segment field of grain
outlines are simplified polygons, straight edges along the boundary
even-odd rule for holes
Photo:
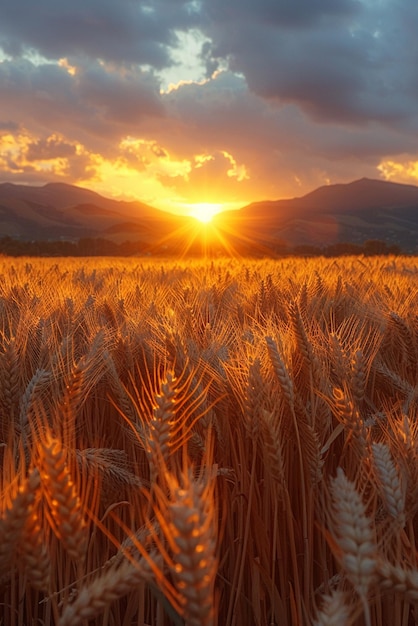
[[[349,625],[404,626],[418,623],[418,411],[418,259],[405,257],[350,257],[334,259],[166,261],[131,259],[0,259],[0,624],[7,626],[61,625],[154,626],[185,624],[189,626]]]

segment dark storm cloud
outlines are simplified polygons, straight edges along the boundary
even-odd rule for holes
[[[206,15],[215,23],[223,23],[227,21],[230,25],[239,21],[248,22],[256,21],[261,23],[281,27],[305,27],[312,26],[329,16],[351,16],[356,14],[361,6],[359,0],[234,0],[205,0]]]
[[[175,43],[175,29],[192,27],[196,19],[188,7],[189,3],[182,1],[137,2],[130,0],[77,0],[70,2],[63,2],[55,0],[40,0],[36,2],[29,0],[2,0],[1,7],[0,45],[8,55],[17,56],[28,50],[35,50],[46,58],[51,59],[84,55],[93,58],[99,58],[124,64],[137,63],[151,65],[156,68],[162,68],[170,63],[169,56],[166,45]]]
[[[104,118],[115,123],[128,124],[135,124],[145,115],[161,115],[163,111],[156,82],[149,75],[134,71],[123,74],[109,70],[99,65],[89,66],[86,70],[81,72],[76,82],[80,98],[91,106],[97,111],[102,111]]]
[[[412,0],[400,2],[341,0],[319,2],[304,0],[277,2],[266,0],[261,2],[232,0],[226,2],[207,0],[205,5],[208,18],[207,30],[212,40],[212,46],[206,49],[210,69],[218,59],[227,59],[231,69],[245,75],[250,89],[263,97],[282,102],[295,102],[314,118],[328,120],[344,120],[360,123],[372,118],[387,121],[403,119],[415,112],[415,104],[408,95],[412,81],[417,85],[416,70],[418,59],[416,39],[417,25],[417,11]],[[408,29],[403,23],[408,19]]]

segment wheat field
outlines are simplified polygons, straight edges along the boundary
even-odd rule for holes
[[[361,257],[266,260],[233,259],[178,261],[131,259],[12,259],[0,258],[0,624],[7,626],[59,625],[154,626],[267,626],[324,625],[407,626],[418,623],[418,412],[418,259],[413,257]]]

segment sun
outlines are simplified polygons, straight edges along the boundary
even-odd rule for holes
[[[215,214],[219,213],[222,209],[222,205],[217,203],[200,202],[189,205],[189,216],[193,217],[202,223],[206,224],[210,222]]]

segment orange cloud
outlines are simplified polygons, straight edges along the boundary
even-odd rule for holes
[[[7,133],[0,135],[0,168],[3,172],[13,174],[27,174],[31,179],[38,174],[46,180],[69,176],[72,174],[72,162],[86,156],[84,148],[77,142],[67,140],[61,135],[55,132],[45,139],[36,137],[25,130],[15,134]]]
[[[226,151],[222,151],[223,156],[230,162],[231,166],[227,172],[227,176],[231,178],[236,178],[240,182],[250,178],[245,165],[243,164],[239,165],[232,155]]]
[[[377,168],[379,170],[386,180],[390,180],[394,182],[417,184],[418,178],[418,160],[415,161],[410,159],[398,160],[387,159],[380,163]]]
[[[77,72],[77,67],[70,64],[67,58],[63,58],[58,60],[58,66],[59,66],[65,69],[71,76],[75,76]]]
[[[169,153],[167,149],[155,141],[127,136],[114,147],[114,156],[104,156],[97,152],[91,151],[79,142],[69,141],[57,132],[43,139],[24,131],[15,134],[6,131],[0,137],[0,169],[6,174],[19,175],[20,181],[40,184],[58,179],[88,187],[104,195],[135,199],[169,209],[178,206],[174,203],[182,199],[173,195],[172,188],[165,186],[163,180],[179,178],[187,181],[193,163],[186,159],[178,159]]]

